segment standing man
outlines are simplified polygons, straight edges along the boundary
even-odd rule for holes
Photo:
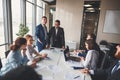
[[[42,19],[42,23],[37,26],[36,27],[35,33],[36,39],[36,45],[38,48],[38,52],[39,52],[46,47],[47,41],[47,29],[46,25],[47,21],[47,17],[45,16],[43,16]]]
[[[65,41],[64,36],[64,32],[63,28],[60,27],[60,20],[56,20],[55,22],[55,26],[50,29],[49,34],[48,41],[48,45],[52,44],[51,45],[52,47],[63,48],[65,47]]]

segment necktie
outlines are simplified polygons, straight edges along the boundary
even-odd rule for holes
[[[118,61],[116,65],[114,67],[112,71],[113,74],[116,70],[117,71],[118,68],[120,64],[120,61]]]

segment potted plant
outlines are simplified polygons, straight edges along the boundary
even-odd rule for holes
[[[25,25],[24,24],[20,24],[19,27],[19,32],[15,35],[22,37],[29,32],[29,28]]]

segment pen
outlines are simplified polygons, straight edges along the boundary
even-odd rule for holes
[[[74,77],[75,80],[77,78],[80,77],[79,74],[78,76]]]

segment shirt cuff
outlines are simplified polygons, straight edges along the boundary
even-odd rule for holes
[[[89,70],[90,74],[94,75],[94,70]]]

